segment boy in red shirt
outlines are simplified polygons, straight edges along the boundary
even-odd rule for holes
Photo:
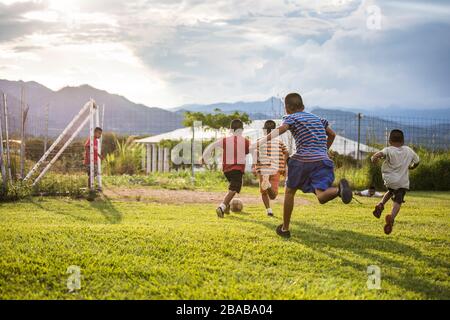
[[[243,181],[243,177],[245,170],[246,160],[246,156],[249,152],[250,141],[242,136],[243,128],[243,123],[239,118],[231,121],[230,129],[232,135],[221,139],[210,145],[204,152],[204,159],[208,158],[212,150],[216,148],[220,148],[223,150],[222,159],[223,172],[229,183],[228,191],[222,203],[217,207],[216,212],[219,218],[223,218],[225,213],[229,213],[229,208],[231,200],[233,199],[235,195],[240,193]]]
[[[98,153],[98,139],[100,139],[102,135],[102,130],[100,127],[96,127],[94,131],[94,176],[95,178],[98,174],[98,167],[97,160],[98,158],[103,159],[102,155]],[[85,144],[85,152],[84,163],[85,167],[88,177],[88,187],[89,189],[91,183],[90,178],[90,138],[88,138]]]

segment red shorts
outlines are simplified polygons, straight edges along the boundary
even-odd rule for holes
[[[269,176],[269,183],[270,181],[272,191],[276,194],[278,194],[278,190],[280,178],[280,174],[279,172],[277,173]],[[267,194],[267,190],[262,190],[261,188],[261,184],[263,180],[263,176],[260,174],[258,174],[260,183],[260,190],[261,194]]]

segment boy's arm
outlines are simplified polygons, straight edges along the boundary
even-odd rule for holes
[[[410,170],[414,170],[415,169],[419,166],[420,162],[414,162],[416,163],[412,163],[412,164],[409,168]]]
[[[253,143],[250,147],[250,152],[251,152],[257,148],[257,145],[261,146],[266,144],[269,139],[273,139],[283,134],[288,130],[289,130],[289,125],[285,124],[283,124],[264,137],[260,139],[259,139],[257,143]]]
[[[413,170],[419,166],[420,160],[419,156],[411,149],[411,150],[413,154],[412,164],[410,165],[409,169]]]
[[[336,134],[336,133],[328,126],[326,127],[327,141],[327,147],[329,150],[335,140]]]
[[[384,158],[385,156],[384,152],[382,151],[380,151],[376,153],[371,157],[371,161],[374,163],[375,163],[380,159]]]

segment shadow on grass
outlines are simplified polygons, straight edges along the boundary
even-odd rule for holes
[[[91,202],[89,202],[91,207],[103,215],[108,222],[112,224],[116,224],[121,222],[122,220],[122,213],[118,210],[115,207],[109,198],[105,196],[103,196],[100,200],[96,200]]]
[[[439,267],[448,270],[450,269],[450,265],[447,261],[425,256],[417,249],[408,245],[387,238],[369,235],[357,232],[345,230],[335,230],[301,222],[292,222],[296,227],[290,240],[309,247],[315,251],[334,259],[343,261],[342,265],[350,266],[359,272],[365,272],[368,266],[364,263],[350,260],[339,252],[346,251],[353,255],[372,261],[371,264],[378,264],[382,270],[384,266],[394,268],[400,268],[407,271],[395,275],[382,274],[382,279],[396,285],[400,286],[406,290],[415,292],[423,295],[428,299],[450,299],[450,288],[435,283],[433,279],[427,281],[427,275],[412,270],[413,266],[409,264],[408,260],[412,258],[418,262],[427,264],[427,268],[434,268]],[[260,224],[272,230],[276,238],[275,229],[276,223],[267,221],[259,221],[237,216],[233,216],[232,218],[240,221]],[[388,258],[375,253],[376,250],[396,256],[401,256],[401,261]],[[338,252],[333,252],[334,248]]]
[[[114,207],[110,199],[105,196],[100,199],[90,202],[88,202],[93,210],[98,212],[103,215],[107,222],[111,224],[116,224],[122,222],[122,213]],[[87,217],[80,215],[74,210],[68,211],[59,211],[54,213],[67,216],[75,219],[81,221],[88,222],[92,220]],[[45,202],[33,200],[29,201],[31,203],[40,209],[46,211],[55,211],[45,207],[44,204]],[[73,205],[84,210],[87,208],[80,202],[79,204],[75,202]]]

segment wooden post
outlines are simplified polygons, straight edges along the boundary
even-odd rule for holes
[[[168,148],[164,148],[164,172],[169,172],[170,170],[170,166],[169,159],[170,149]]]
[[[157,170],[157,148],[156,144],[152,144],[152,172],[156,172]]]

